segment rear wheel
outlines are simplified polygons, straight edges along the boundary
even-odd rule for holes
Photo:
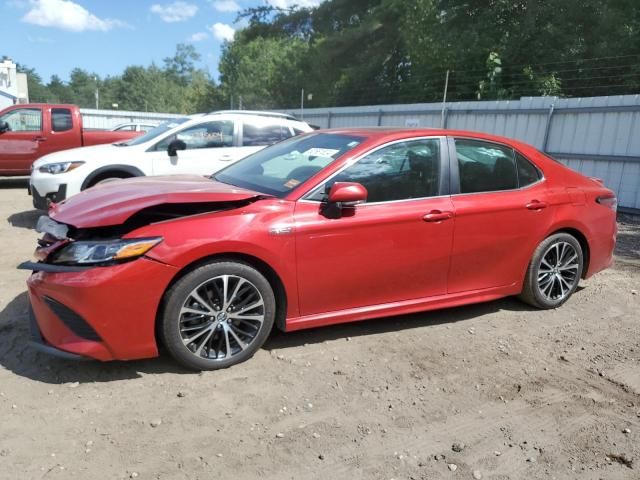
[[[565,302],[577,289],[584,267],[584,262],[582,248],[576,238],[567,233],[558,233],[547,238],[538,246],[530,262],[526,275],[523,290],[520,297],[523,301],[538,308],[545,309],[557,308]]]
[[[167,350],[177,361],[188,368],[198,370],[211,370],[228,367],[247,360],[261,347],[269,334],[274,322],[276,307],[275,297],[270,284],[262,274],[249,265],[236,262],[217,261],[200,267],[181,278],[167,293],[160,326],[160,332]]]

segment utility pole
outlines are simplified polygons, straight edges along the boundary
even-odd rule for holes
[[[302,88],[301,93],[301,105],[300,110],[301,116],[301,120],[304,120],[304,88]]]
[[[241,94],[239,97],[239,110],[243,110],[243,100]]]
[[[93,77],[93,78],[96,84],[95,95],[95,101],[96,109],[99,109],[99,92],[98,81],[96,76]]]
[[[444,128],[445,126],[445,118],[446,104],[448,87],[450,70],[447,70],[444,91],[442,106],[441,119],[441,127]]]

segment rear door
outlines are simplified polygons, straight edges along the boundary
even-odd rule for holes
[[[232,120],[217,119],[205,121],[188,127],[160,141],[152,150],[146,153],[153,155],[153,175],[179,174],[194,174],[211,175],[240,158],[237,123]],[[183,140],[187,146],[186,150],[178,151],[176,156],[170,157],[167,152],[168,145],[175,139]]]
[[[44,134],[44,126],[42,109],[38,107],[19,107],[6,112],[0,119],[8,123],[10,130],[0,134],[0,171],[9,174],[15,174],[28,173],[34,160],[42,156],[43,148],[46,142]]]
[[[295,213],[300,312],[304,316],[428,297],[445,294],[454,223],[451,199],[446,193],[448,182],[448,168],[441,155],[446,156],[446,141],[442,138],[425,138],[389,144],[366,155],[321,185],[305,198],[297,202]],[[367,188],[369,194],[367,203],[356,206],[352,212],[337,219],[325,217],[320,206],[324,189],[337,181],[358,182]]]
[[[41,156],[46,154],[81,146],[81,128],[79,111],[63,106],[58,107],[52,107],[46,110],[47,113],[44,124],[46,129],[46,141],[41,142],[40,151]]]
[[[470,138],[450,139],[452,183],[452,199],[456,214],[453,248],[448,283],[448,293],[456,293],[510,285],[522,281],[526,268],[534,250],[551,224],[553,214],[546,183],[540,171],[527,159],[509,146]]]

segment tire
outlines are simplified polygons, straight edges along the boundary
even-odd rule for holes
[[[121,180],[126,177],[116,176],[107,176],[109,177],[102,178],[92,183],[89,188],[93,187],[94,186],[113,182],[119,180]]]
[[[267,279],[259,272],[247,264],[231,261],[214,261],[197,268],[178,280],[167,292],[160,317],[159,332],[162,342],[172,357],[183,366],[195,370],[214,370],[229,367],[249,359],[264,343],[272,329],[276,313],[276,302],[273,290]],[[226,301],[223,300],[226,281]]]
[[[584,256],[581,245],[576,238],[567,233],[557,233],[547,238],[536,248],[527,270],[524,283],[523,290],[519,297],[523,301],[528,304],[541,309],[551,309],[559,307],[568,300],[577,288],[584,268]]]

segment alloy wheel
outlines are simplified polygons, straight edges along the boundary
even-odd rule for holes
[[[193,355],[206,360],[217,361],[226,360],[244,351],[255,339],[260,331],[265,318],[265,310],[264,301],[257,287],[245,278],[233,275],[221,275],[208,280],[192,290],[184,302],[179,314],[179,325],[181,341]]]
[[[548,300],[555,302],[565,299],[573,290],[579,280],[579,256],[574,246],[567,242],[560,241],[550,245],[543,255],[538,270],[538,275],[537,280],[540,293]]]

